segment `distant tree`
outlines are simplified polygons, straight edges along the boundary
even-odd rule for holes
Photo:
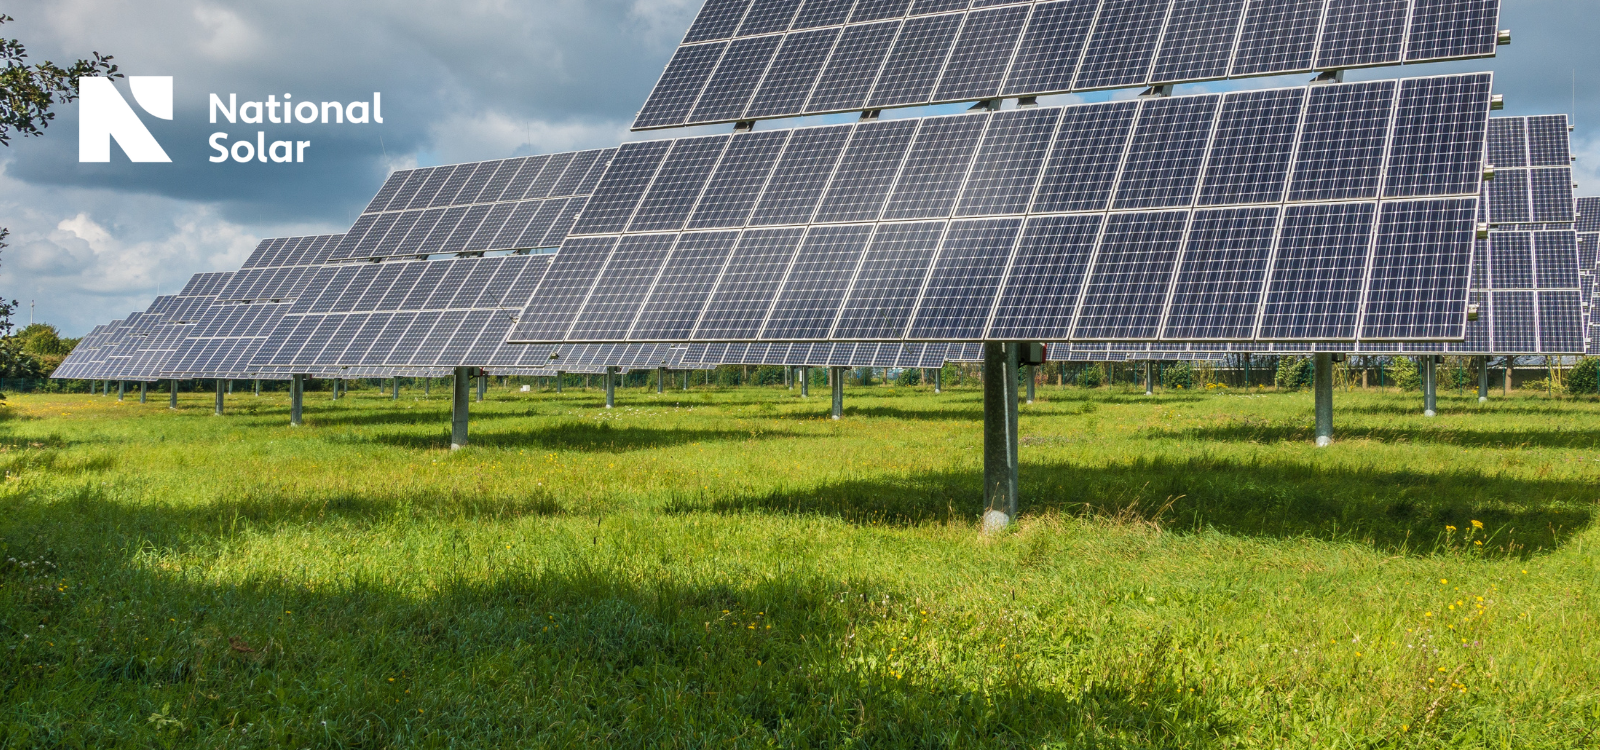
[[[1600,394],[1600,358],[1586,357],[1568,372],[1565,386],[1569,393],[1576,395],[1591,395]]]
[[[59,331],[55,326],[44,323],[34,323],[21,329],[17,334],[17,338],[21,343],[23,351],[37,356],[54,355],[64,355],[70,353],[72,346],[65,340],[60,337]]]
[[[17,39],[0,38],[0,146],[8,145],[13,133],[38,137],[55,117],[54,107],[75,100],[78,95],[77,82],[80,77],[122,77],[111,56],[93,52],[93,60],[81,59],[66,68],[49,61],[28,65],[26,47]],[[0,24],[14,20],[11,16],[0,15]]]
[[[1313,372],[1311,359],[1306,357],[1283,357],[1279,360],[1274,382],[1278,388],[1292,390],[1312,385]]]

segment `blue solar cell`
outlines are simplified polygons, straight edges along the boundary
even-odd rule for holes
[[[1406,60],[1411,61],[1493,55],[1495,51],[1498,15],[1500,0],[1413,0],[1410,30],[1408,37]]]
[[[1125,153],[1134,120],[1139,108],[1138,101],[1065,107],[1053,149],[1046,165],[1032,210],[1038,213],[1105,209]]]
[[[1537,274],[1538,286],[1544,288],[1577,288],[1579,284],[1579,258],[1577,234],[1567,231],[1539,231],[1533,233],[1533,245],[1537,262]]]
[[[577,219],[585,209],[588,199],[577,197],[568,200],[538,247],[559,247],[562,243]]]
[[[1318,69],[1336,69],[1381,64],[1397,64],[1401,62],[1409,3],[1405,0],[1330,0],[1325,17],[1316,64]]]
[[[789,28],[801,4],[801,0],[754,0],[737,31],[737,36],[750,36],[785,31]]]
[[[1015,214],[1026,211],[1035,191],[1045,156],[1049,150],[1061,113],[1060,108],[1022,109],[1000,112],[993,115],[956,210],[956,216],[969,216]]]
[[[947,217],[951,214],[988,119],[983,116],[959,115],[925,119],[906,158],[892,195],[882,216],[886,220]]]
[[[1585,353],[1583,338],[1585,317],[1581,297],[1577,291],[1543,291],[1538,294],[1540,340],[1541,352]]]
[[[1219,95],[1149,99],[1144,101],[1133,133],[1113,202],[1115,208],[1154,208],[1189,205],[1193,202],[1207,143],[1221,100]]]
[[[859,109],[876,81],[883,62],[899,29],[900,21],[847,27],[837,43],[805,109],[809,113]]]
[[[934,86],[938,82],[964,17],[959,13],[911,18],[905,22],[866,102],[868,109],[925,103],[930,100]]]
[[[775,55],[769,71],[746,111],[746,117],[759,118],[801,113],[811,94],[818,77],[840,33],[837,28],[786,34],[779,50]]]
[[[670,153],[664,161],[647,193],[641,200],[628,227],[632,232],[672,230],[680,229],[694,208],[705,185],[730,141],[728,135],[676,140]]]
[[[859,23],[903,16],[907,13],[911,0],[858,0],[850,16],[850,23]]]
[[[1471,76],[1444,76],[1407,80],[1402,83],[1396,112],[1384,195],[1391,198],[1474,194],[1479,191],[1482,179],[1488,111],[1482,104],[1490,90],[1491,75],[1482,74]]]
[[[1542,223],[1562,223],[1574,221],[1573,213],[1575,204],[1573,194],[1572,171],[1566,167],[1557,169],[1532,169],[1529,174],[1531,190],[1532,208],[1532,221]]]
[[[705,339],[747,339],[755,336],[760,330],[785,273],[805,233],[802,227],[746,231],[740,239],[709,300],[695,332],[695,337]]]
[[[833,179],[822,199],[814,221],[821,223],[873,220],[878,216],[919,124],[918,120],[895,120],[863,123],[857,126]]]
[[[562,181],[573,158],[573,153],[562,153],[553,155],[546,161],[543,169],[532,180],[522,196],[523,199],[541,199],[552,196],[551,194],[556,184]]]
[[[919,303],[908,336],[915,338],[940,339],[969,339],[982,337],[1006,268],[1022,226],[1020,218],[952,222],[941,246]]]
[[[1254,207],[1197,211],[1192,220],[1161,338],[1176,340],[1252,339],[1278,223],[1278,207]]]
[[[1521,117],[1490,118],[1487,136],[1488,164],[1500,168],[1528,167],[1527,140],[1526,127],[1529,119]]]
[[[383,211],[391,200],[411,175],[413,170],[402,170],[393,173],[388,177],[379,191],[362,213],[373,213]],[[244,267],[252,267],[248,261]],[[276,242],[283,242],[282,238]]]
[[[752,226],[804,223],[809,220],[853,131],[853,126],[844,125],[798,130],[794,132],[749,222]]]
[[[865,339],[900,338],[904,332],[946,225],[943,221],[902,224],[885,224],[879,226],[863,259],[834,330],[832,338]]]
[[[625,236],[618,244],[582,310],[575,320],[570,335],[579,338],[599,340],[624,338],[632,326],[641,304],[649,293],[677,236],[671,234]]]
[[[1246,14],[1231,72],[1235,76],[1241,76],[1310,70],[1313,62],[1316,41],[1326,0],[1258,0],[1251,4]]]
[[[603,155],[607,154],[610,150],[591,150],[571,154],[566,168],[562,173],[559,180],[554,183],[545,197],[563,197],[587,192],[582,189],[590,173]],[[556,163],[553,158],[551,164]]]
[[[932,98],[936,101],[956,101],[988,98],[998,96],[1012,59],[1012,51],[1017,47],[1029,15],[1030,5],[1016,5],[969,14]]]
[[[1530,166],[1569,167],[1571,162],[1568,121],[1566,115],[1525,117],[1527,130]]]
[[[1371,202],[1290,206],[1285,211],[1276,257],[1271,268],[1259,338],[1298,341],[1354,337],[1358,325],[1363,281],[1371,244],[1375,207]]]
[[[710,44],[680,47],[657,83],[632,126],[638,128],[660,127],[681,124],[695,105],[712,71],[720,61],[728,44],[724,42]]]
[[[1489,222],[1493,224],[1516,223],[1528,223],[1532,221],[1532,201],[1529,183],[1529,169],[1498,169],[1494,178],[1486,183],[1489,208],[1488,212]]]
[[[1149,78],[1150,82],[1169,82],[1192,81],[1226,77],[1243,15],[1245,0],[1177,0],[1172,10]]]
[[[918,15],[951,11],[964,10],[969,6],[969,0],[914,0],[909,15]]]
[[[1284,193],[1305,94],[1304,89],[1280,89],[1225,95],[1198,199],[1200,205],[1267,203],[1280,201]]]
[[[1311,89],[1301,133],[1299,151],[1291,181],[1289,200],[1333,200],[1377,197],[1380,182],[1396,84],[1392,80],[1379,82],[1320,86]]]
[[[1018,96],[1071,90],[1085,43],[1099,6],[1099,0],[1065,0],[1036,4],[1017,50],[1003,89],[1006,96]]]
[[[765,131],[734,135],[724,155],[687,224],[688,229],[729,228],[743,226],[749,217],[790,135],[789,131]]]
[[[580,222],[572,228],[572,233],[581,235],[621,231],[628,224],[640,199],[649,187],[658,168],[672,146],[673,141],[655,141],[651,142],[623,144],[605,176],[597,187]]]
[[[577,238],[567,241],[554,259],[539,287],[539,294],[533,298],[515,331],[515,336],[541,340],[560,340],[574,322],[574,317],[585,301],[594,283],[618,241],[617,237],[598,237],[594,238]]]
[[[1148,80],[1159,37],[1173,0],[1103,0],[1096,23],[1074,84],[1077,89],[1106,88],[1139,84]]]
[[[815,339],[827,337],[873,230],[871,225],[813,226],[796,255],[789,277],[778,296],[761,335],[765,338]]]
[[[855,0],[806,0],[795,19],[793,28],[797,30],[828,26],[844,23],[855,3]]]
[[[406,208],[416,209],[429,207],[434,197],[450,179],[456,168],[455,164],[427,169],[428,174],[407,206],[391,205],[390,210]]]
[[[695,20],[683,40],[686,44],[730,37],[739,26],[750,4],[750,0],[706,0]]]
[[[687,121],[700,122],[736,119],[742,116],[763,78],[782,38],[778,36],[765,36],[735,40],[729,47],[689,116]]]
[[[1188,218],[1186,211],[1114,214],[1109,216],[1084,288],[1084,297],[1074,330],[1074,338],[1126,340],[1152,338],[1157,335]]]
[[[1464,338],[1467,279],[1472,241],[1476,232],[1475,199],[1452,199],[1444,200],[1384,203],[1381,209],[1362,327],[1363,338],[1439,340]]]
[[[1535,320],[1536,294],[1531,291],[1495,291],[1490,294],[1493,313],[1493,336],[1497,351],[1507,353],[1528,353],[1538,351],[1538,335],[1537,327],[1528,323]]]
[[[687,233],[681,237],[663,268],[647,303],[643,306],[633,330],[634,337],[682,340],[690,334],[739,236],[737,232]]]

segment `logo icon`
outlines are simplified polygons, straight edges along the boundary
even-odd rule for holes
[[[172,162],[169,157],[108,77],[84,77],[79,79],[80,163],[110,162],[110,143],[113,138],[132,162]],[[129,76],[127,80],[136,102],[152,116],[165,120],[173,120],[173,76]]]

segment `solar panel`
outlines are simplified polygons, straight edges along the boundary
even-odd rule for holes
[[[232,359],[252,367],[309,372],[319,368],[426,368],[483,367],[502,362],[507,356],[503,342],[532,285],[547,272],[552,255],[513,255],[353,264],[321,268],[307,296],[281,305],[275,319],[263,317],[240,347],[253,347],[253,354]],[[228,315],[248,315],[246,311],[230,310]]]
[[[1568,119],[1564,114],[1543,116],[1494,118],[1489,133],[1489,165],[1495,169],[1495,178],[1482,185],[1488,222],[1496,225],[1565,224],[1575,220]]]
[[[449,253],[558,247],[584,198],[588,196],[616,153],[615,148],[398,171],[391,175],[349,231],[334,245],[298,237],[275,244],[274,248],[293,242],[303,247],[294,259],[257,260],[269,254],[263,246],[245,265],[246,269],[278,265],[314,265],[325,261],[358,260]]]
[[[1205,331],[1233,340],[1436,340],[1461,338],[1489,107],[1489,74],[1465,75],[987,112],[799,129],[790,133],[746,225],[728,233],[621,231],[627,222],[590,220],[564,244],[510,338],[519,342],[1024,340],[1156,340],[1195,336],[1199,305],[1217,304],[1229,311]],[[746,132],[626,145],[616,160],[625,176],[607,174],[592,200],[616,217],[633,217],[648,192],[698,191],[701,205],[734,202],[719,192],[750,187],[667,170],[668,155],[686,148],[704,152],[770,148],[778,136]],[[624,258],[631,321],[625,324],[605,269]],[[1216,247],[1237,220],[1269,235],[1246,247]],[[1253,282],[1221,292],[1213,275],[1257,273]],[[625,249],[646,240],[658,249],[639,267]],[[664,281],[635,299],[635,277]],[[1016,232],[1014,244],[987,236],[997,225]],[[1260,205],[1261,212],[1216,213],[1239,204]],[[1013,219],[1010,224],[963,224],[967,219]],[[924,174],[965,173],[959,182]],[[1403,169],[1403,187],[1385,180]],[[630,151],[660,156],[630,160]]]
[[[890,0],[809,0],[794,10],[794,0],[706,3],[633,123],[636,130],[855,110],[1064,93],[1101,89],[1493,56],[1497,39],[1499,0],[1160,0],[1039,0],[1011,3]]]

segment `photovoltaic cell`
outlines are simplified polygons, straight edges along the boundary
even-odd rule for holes
[[[778,36],[764,36],[737,40],[730,45],[688,119],[695,121],[715,121],[739,118],[744,112],[762,79],[781,41]]]
[[[1152,82],[1173,82],[1226,77],[1246,0],[1177,0],[1167,21],[1166,31],[1149,78]]]
[[[1265,282],[1264,271],[1268,266],[1278,222],[1278,207],[1253,207],[1197,211],[1194,216],[1178,272],[1163,335],[1167,338],[1185,340],[1237,340],[1250,338],[1253,334]]]
[[[1452,331],[1460,330],[1463,315],[1448,301],[1465,300],[1470,253],[1476,230],[1475,206],[1472,200],[1449,200],[1443,201],[1386,203],[1381,208],[1362,334],[1376,339],[1448,339]]]
[[[887,22],[862,26],[847,27],[842,33],[804,111],[811,112],[841,111],[860,108],[876,80],[879,72],[900,27],[900,22]]]
[[[679,124],[683,122],[698,100],[712,71],[720,61],[728,43],[721,42],[713,44],[680,47],[668,65],[636,119],[634,127],[645,128]]]
[[[707,180],[720,159],[728,141],[723,138],[678,140],[664,161],[652,186],[642,199],[628,227],[633,232],[681,229],[693,209]]]
[[[1384,196],[1392,198],[1472,192],[1482,180],[1468,168],[1481,162],[1485,146],[1485,124],[1489,113],[1482,103],[1491,83],[1487,76],[1474,77],[1443,77],[1409,80],[1402,83],[1395,118]]]
[[[1270,72],[1284,73],[1310,70],[1315,56],[1315,46],[1323,15],[1326,0],[1258,0],[1253,2],[1245,20],[1232,65],[1232,74],[1236,76],[1258,75]]]
[[[682,235],[656,281],[648,304],[644,305],[633,328],[633,335],[650,338],[676,339],[689,337],[739,236],[738,232],[705,232]]]
[[[687,224],[689,229],[701,229],[743,226],[748,219],[790,135],[784,131],[767,131],[758,133],[739,134],[731,138],[728,146],[708,184],[704,199],[699,202]]]
[[[865,123],[857,127],[829,186],[820,203],[815,221],[822,223],[876,219],[919,124],[916,119]]]
[[[916,312],[909,336],[915,338],[954,339],[980,337],[984,331],[999,287],[1023,222],[1020,218],[952,222],[940,249]]]
[[[1099,0],[1063,0],[1036,4],[1014,57],[1003,91],[1006,97],[1044,91],[1071,91],[1083,48],[1099,7]]]
[[[573,327],[572,336],[581,337],[622,338],[629,332],[641,304],[656,278],[662,262],[672,248],[675,235],[664,234],[626,236],[617,247]]]
[[[1297,158],[1290,187],[1290,200],[1337,200],[1375,197],[1381,180],[1396,85],[1393,80],[1332,87],[1315,87],[1310,90]]]
[[[1273,203],[1281,201],[1294,147],[1294,140],[1304,102],[1304,91],[1296,88],[1225,95],[1198,201],[1202,205]]]
[[[1298,340],[1349,339],[1357,335],[1361,298],[1376,208],[1371,203],[1290,206],[1286,209],[1275,259],[1270,272],[1259,337]]]
[[[840,156],[853,131],[852,126],[835,126],[800,130],[793,134],[749,222],[755,226],[802,223],[809,220]]]
[[[1173,97],[1147,101],[1142,108],[1133,135],[1113,204],[1115,208],[1156,208],[1191,204],[1200,175],[1207,144],[1221,97],[1211,95],[1192,97]]]
[[[945,228],[945,222],[922,222],[917,223],[881,225],[875,234],[855,278],[832,337],[847,339],[897,338],[903,335],[911,312]]]
[[[754,118],[778,116],[802,112],[829,53],[841,32],[836,27],[786,35],[772,62],[768,73],[747,109],[746,116]]]
[[[1188,217],[1185,211],[1114,214],[1110,216],[1089,273],[1073,337],[1079,339],[1128,339],[1151,338],[1157,335],[1166,296],[1174,271]]]
[[[1060,109],[1022,109],[997,113],[992,118],[957,208],[957,216],[1016,214],[1026,211],[1035,189],[1045,156],[1049,149],[1061,115]]]
[[[1069,337],[1084,273],[1099,236],[1103,216],[1097,215],[1069,215],[1031,218],[1023,233],[1004,287],[999,297],[990,335],[997,338],[1019,338],[1037,333],[1041,339],[1064,339]]]

